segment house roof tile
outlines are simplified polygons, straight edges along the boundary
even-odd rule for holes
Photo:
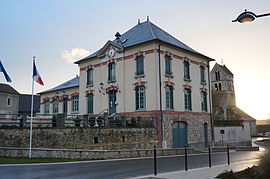
[[[75,87],[79,86],[79,78],[77,75],[76,77],[61,84],[55,87],[45,91],[38,93],[41,94],[51,92],[64,89]]]

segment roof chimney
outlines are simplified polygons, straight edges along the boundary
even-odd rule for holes
[[[115,35],[116,39],[118,39],[122,36],[121,35],[118,31]]]
[[[118,32],[115,34],[116,40],[116,42],[119,43],[120,41],[121,34]]]
[[[140,24],[140,19],[138,19],[138,24]]]
[[[147,16],[147,21],[149,21],[149,16]]]

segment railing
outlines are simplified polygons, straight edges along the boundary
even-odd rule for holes
[[[53,114],[38,114],[34,115],[32,123],[34,128],[36,127],[40,128],[61,127],[100,127],[98,128],[107,127],[124,127],[131,128],[133,127],[150,128],[154,127],[154,121],[152,116],[144,116],[146,117],[136,116],[132,117],[128,116],[120,116],[116,114],[112,116],[107,115],[109,114],[107,109],[96,115],[79,115],[73,114],[75,115]],[[31,120],[29,115],[21,114],[0,114],[0,128],[11,128],[30,127]]]

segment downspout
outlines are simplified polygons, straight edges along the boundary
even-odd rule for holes
[[[160,46],[161,46],[159,42],[158,48],[158,52],[159,68],[159,87],[160,103],[160,135],[162,136],[160,136],[162,144],[161,145],[162,147],[163,143],[163,138],[164,140],[163,133],[163,118],[162,103],[162,88],[161,73],[161,63],[160,50]]]
[[[210,65],[208,60],[208,81],[209,97],[209,105],[210,113],[211,129],[211,134],[213,145],[214,143],[215,138],[214,133],[214,122],[213,118],[212,105],[212,94],[211,90],[210,75]]]

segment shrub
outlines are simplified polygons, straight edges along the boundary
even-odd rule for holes
[[[238,179],[235,175],[233,171],[232,170],[230,171],[225,171],[225,172],[218,175],[217,178],[226,179]]]
[[[258,166],[257,168],[256,166],[256,172],[260,175],[265,175],[270,176],[270,151],[268,151],[264,153],[265,154],[261,156],[260,159]]]

